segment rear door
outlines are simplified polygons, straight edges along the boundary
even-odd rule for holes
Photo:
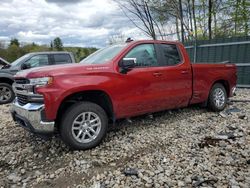
[[[161,73],[161,79],[159,79],[159,83],[162,87],[161,92],[162,105],[163,104],[165,109],[175,108],[187,106],[191,97],[192,93],[192,72],[191,67],[188,61],[185,61],[176,44],[161,43],[156,45],[159,52],[159,61],[161,68],[160,72]]]

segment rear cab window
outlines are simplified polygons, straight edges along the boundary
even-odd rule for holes
[[[162,66],[174,66],[179,64],[183,61],[182,60],[178,47],[174,44],[158,44],[158,47],[159,53],[161,56],[161,60],[160,62]]]
[[[55,54],[53,55],[54,63],[55,64],[57,65],[58,64],[63,64],[72,63],[72,62],[71,58],[69,54]]]

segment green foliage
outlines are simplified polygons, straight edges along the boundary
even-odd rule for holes
[[[56,37],[53,41],[53,45],[52,43],[51,47],[59,51],[62,51],[63,49],[63,45],[62,40],[58,37]]]
[[[98,49],[96,48],[89,48],[73,47],[64,47],[64,50],[70,52],[72,52],[73,53],[76,60],[76,62],[80,62],[81,60],[85,58],[89,55],[96,51]]]
[[[179,39],[180,34],[185,36],[185,40],[193,40],[197,34],[197,39],[203,39],[223,37],[245,36],[250,35],[250,0],[147,0],[150,10],[151,16],[152,14],[154,20],[154,24],[159,28],[159,32],[157,32],[157,37],[162,36],[166,36],[165,40],[168,39],[168,36],[177,35]],[[141,0],[125,0],[125,2],[132,2],[137,5],[142,6]],[[127,15],[130,19],[134,19],[134,22],[139,21],[139,19],[135,20],[134,16]],[[181,26],[184,26],[184,31],[181,31]],[[139,26],[142,27],[142,31],[146,29],[141,25]],[[134,7],[129,6],[128,10]],[[180,11],[180,7],[182,7],[182,12]],[[181,13],[183,14],[183,18],[181,17]],[[119,2],[119,0],[115,0]]]
[[[19,41],[17,40],[19,39],[14,38],[12,39],[11,39],[10,43],[10,47],[11,45],[15,45],[19,47],[20,45]]]
[[[39,45],[34,43],[22,45],[20,45],[17,39],[13,42],[13,39],[11,40],[12,42],[8,47],[9,48],[4,48],[3,42],[2,44],[0,40],[0,56],[10,62],[12,62],[18,58],[28,53],[34,52],[51,51],[56,50],[61,50],[71,52],[74,54],[76,61],[77,62],[78,62],[97,50],[97,48],[91,48],[71,47],[63,47],[60,45],[57,46],[57,49],[52,41],[50,45]],[[18,44],[15,42],[18,42],[19,45],[15,45]],[[61,42],[57,43],[60,44],[60,43]]]

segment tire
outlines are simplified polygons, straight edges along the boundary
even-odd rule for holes
[[[84,150],[93,148],[100,144],[106,135],[108,126],[108,120],[106,112],[98,105],[94,103],[88,102],[82,102],[72,105],[64,114],[61,122],[60,131],[61,137],[64,142],[72,149],[79,150]]]
[[[221,84],[219,83],[215,83],[217,84],[214,84],[209,94],[208,102],[208,106],[211,110],[216,112],[224,110],[226,106],[228,97],[227,94],[225,87]]]
[[[5,104],[9,103],[13,101],[15,97],[15,95],[12,89],[12,86],[10,84],[4,83],[0,83],[0,104]]]

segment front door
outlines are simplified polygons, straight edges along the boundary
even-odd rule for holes
[[[123,58],[136,58],[136,67],[131,70],[125,74],[120,74],[119,77],[120,82],[119,85],[119,90],[120,94],[117,96],[119,116],[123,117],[133,115],[137,115],[155,111],[162,108],[161,99],[162,94],[161,93],[163,89],[161,83],[162,79],[161,70],[154,44],[139,44],[129,51]]]

